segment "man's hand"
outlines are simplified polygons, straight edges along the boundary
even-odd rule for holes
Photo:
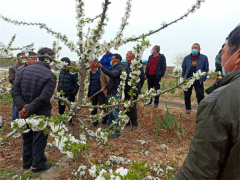
[[[25,119],[28,115],[28,114],[25,108],[28,104],[27,104],[25,105],[24,105],[22,109],[19,113],[21,117],[25,117]]]
[[[109,89],[105,87],[104,88],[103,86],[102,91],[107,91]]]
[[[101,63],[98,63],[97,66],[97,68],[102,69],[102,67],[103,67]]]

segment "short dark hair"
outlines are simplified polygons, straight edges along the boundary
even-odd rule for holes
[[[240,25],[238,25],[229,35],[227,38],[229,47],[229,52],[227,53],[231,54],[235,53],[239,48],[240,50]]]
[[[38,54],[32,51],[28,51],[29,56],[36,56]]]
[[[21,52],[17,54],[17,58],[18,58],[22,55],[24,54],[25,56],[25,53],[23,52]]]
[[[197,45],[200,49],[200,44],[199,43],[195,43],[192,45]]]
[[[40,48],[38,51],[39,56],[40,55],[42,55],[49,54],[47,55],[51,56],[55,55],[55,53],[52,49],[45,47],[44,48]],[[41,61],[43,61],[47,58],[43,57],[39,57],[37,58]],[[49,61],[51,61],[50,59]]]
[[[156,45],[154,46],[157,52],[159,53],[160,51],[160,46],[158,45]]]
[[[111,56],[115,56],[116,59],[120,59],[120,63],[122,59],[121,55],[120,55],[116,53]]]
[[[60,60],[69,64],[67,65],[71,65],[71,62],[69,58],[67,57],[65,57]]]

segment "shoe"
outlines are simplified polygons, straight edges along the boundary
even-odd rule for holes
[[[109,137],[110,139],[114,139],[120,136],[119,134],[114,134]]]
[[[186,109],[186,114],[190,114],[191,113],[191,109]]]
[[[52,167],[52,163],[46,163],[44,168],[32,169],[32,172],[33,174],[45,172],[46,171]]]
[[[154,104],[154,107],[157,108],[158,106],[158,104]]]
[[[92,124],[94,127],[98,125],[98,121],[94,121],[96,122],[92,122]]]
[[[27,171],[31,168],[31,164],[30,166],[23,166],[23,171]]]
[[[143,105],[146,106],[151,105],[153,103],[151,102],[148,103]]]
[[[135,131],[137,128],[137,126],[132,126],[131,131]]]

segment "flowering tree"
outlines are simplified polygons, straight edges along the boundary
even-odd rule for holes
[[[120,176],[131,176],[131,173],[127,169],[121,168],[114,172],[105,170],[111,168],[112,163],[132,165],[137,167],[135,162],[117,157],[110,157],[108,161],[101,168],[97,170],[95,165],[90,161],[86,151],[88,147],[87,137],[93,138],[98,142],[99,146],[106,144],[109,135],[116,130],[114,124],[118,123],[121,129],[124,128],[129,119],[126,113],[133,104],[139,102],[147,103],[153,97],[170,91],[181,86],[186,89],[193,83],[195,79],[199,79],[203,75],[207,73],[197,72],[191,80],[181,79],[180,83],[175,87],[163,91],[151,89],[145,93],[141,99],[133,100],[134,91],[139,80],[140,71],[139,69],[142,65],[140,62],[143,53],[146,48],[150,46],[150,42],[146,38],[185,18],[192,13],[199,9],[204,0],[198,0],[187,12],[177,19],[169,23],[163,23],[158,29],[150,31],[139,36],[123,37],[123,32],[127,25],[131,10],[131,0],[127,0],[125,13],[116,36],[108,42],[104,41],[100,43],[102,36],[105,32],[105,27],[108,21],[107,11],[110,4],[109,0],[105,0],[102,4],[102,13],[92,18],[85,17],[84,4],[86,3],[82,0],[76,0],[76,10],[78,22],[76,26],[78,33],[78,41],[75,43],[67,38],[67,36],[53,30],[43,23],[29,23],[21,21],[12,20],[2,15],[0,17],[3,20],[16,25],[29,25],[36,26],[47,31],[49,33],[63,42],[72,52],[77,54],[79,58],[76,62],[76,66],[70,66],[69,68],[72,73],[79,73],[79,78],[78,82],[79,86],[78,97],[76,102],[70,102],[60,93],[55,93],[53,99],[59,100],[68,106],[69,111],[64,114],[49,118],[42,116],[32,116],[27,119],[18,119],[12,123],[13,132],[5,137],[0,137],[0,143],[6,140],[19,130],[23,132],[28,132],[27,125],[34,131],[41,131],[54,137],[55,141],[55,145],[61,152],[66,154],[71,158],[82,155],[86,157],[91,167],[88,172],[94,177],[98,176],[99,179],[108,175],[109,178]],[[131,61],[131,71],[130,75],[131,79],[128,81],[128,85],[132,87],[130,92],[131,96],[130,100],[126,101],[124,97],[124,91],[127,74],[124,70],[121,75],[121,82],[118,88],[118,94],[122,99],[115,99],[113,96],[109,101],[110,105],[93,106],[87,99],[88,89],[88,74],[86,70],[89,66],[87,59],[94,59],[105,53],[108,49],[117,48],[130,42],[137,42],[136,46],[133,47],[133,51],[136,55],[134,60]],[[112,109],[118,106],[124,106],[124,110],[120,111],[118,119],[109,127],[105,129],[99,128],[94,132],[86,126],[89,121],[92,122],[97,120],[101,120],[111,112],[105,113],[104,109],[108,108]],[[7,46],[1,45],[0,49],[1,53],[1,58],[6,59],[13,58],[12,51],[16,50],[27,51],[33,49],[33,44],[27,45],[21,48],[12,48],[12,44],[15,38],[15,34]],[[56,65],[59,69],[69,65],[58,60],[56,56],[52,57],[45,55],[46,61]],[[5,93],[9,92],[11,87],[3,85],[7,77],[0,79],[0,93]],[[73,118],[73,134],[71,135],[67,127],[62,122]],[[80,166],[78,170],[74,172],[74,175],[80,178],[85,174],[86,166]],[[84,108],[91,111],[95,108],[100,108],[100,113],[96,115],[87,115],[83,113]],[[83,26],[98,20],[95,28],[89,29],[84,33]],[[160,175],[164,171],[156,167],[151,168],[155,174]],[[174,71],[174,77],[181,77],[181,70]],[[171,171],[170,167],[165,171]]]

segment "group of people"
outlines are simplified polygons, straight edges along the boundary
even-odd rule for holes
[[[205,91],[210,95],[204,99],[204,89],[203,82],[207,79],[204,75],[200,80],[196,80],[188,90],[184,92],[186,111],[188,115],[191,111],[191,99],[192,89],[194,86],[199,105],[194,136],[190,146],[189,153],[182,167],[175,178],[176,180],[189,179],[240,179],[239,162],[240,138],[239,134],[240,104],[239,94],[240,88],[240,26],[239,26],[231,32],[221,52],[222,66],[223,76],[228,76],[216,82],[213,86]],[[28,52],[31,57],[27,58],[23,66],[20,60],[16,65],[9,69],[9,80],[13,85],[11,93],[13,98],[13,119],[18,117],[18,113],[22,118],[26,118],[32,115],[43,115],[47,117],[51,117],[51,105],[50,100],[55,90],[57,79],[44,57],[39,57],[37,62],[37,55],[54,55],[54,52],[49,48],[41,48],[37,54],[33,52]],[[121,63],[122,59],[121,55],[111,53],[108,50],[99,63],[97,59],[90,60],[88,96],[93,105],[110,104],[108,100],[112,97],[119,99],[117,90],[121,80],[120,76],[123,69],[127,72],[127,76],[125,88],[125,99],[128,100],[132,97],[128,94],[132,87],[127,83],[130,78],[131,68],[131,61],[136,57],[131,50],[126,53],[127,64]],[[46,163],[46,157],[44,151],[47,142],[47,138],[42,131],[37,132],[30,130],[29,132],[22,134],[23,142],[23,169],[27,170],[31,168],[33,173],[38,173],[48,169],[53,165],[50,163]],[[136,100],[141,92],[145,79],[148,81],[148,89],[153,88],[159,91],[161,78],[165,75],[166,67],[166,59],[164,55],[160,53],[160,46],[156,45],[152,49],[148,61],[145,72],[140,68],[140,80],[137,84],[137,88],[134,93],[133,99]],[[185,57],[182,64],[182,77],[190,78],[199,70],[205,72],[209,72],[208,57],[200,53],[201,48],[197,42],[192,45],[191,54]],[[79,88],[78,81],[78,73],[74,74],[70,73],[68,67],[64,67],[60,72],[59,80],[57,90],[62,93],[69,101],[74,101]],[[136,103],[130,109],[127,114],[130,120],[127,125],[132,124],[131,132],[138,128]],[[103,119],[102,124],[110,126],[114,120],[118,119],[119,111],[119,107],[109,110],[109,116]],[[63,114],[66,107],[59,102],[59,114]],[[117,130],[109,137],[113,139],[120,136],[120,131]],[[155,96],[154,107],[157,108],[159,103],[159,97]],[[70,59],[66,57],[60,60],[72,65]],[[17,58],[24,58],[25,53],[18,53]],[[93,115],[97,114],[97,108],[90,113]],[[96,121],[91,124],[96,127],[99,121]],[[152,99],[147,105],[152,104]]]

